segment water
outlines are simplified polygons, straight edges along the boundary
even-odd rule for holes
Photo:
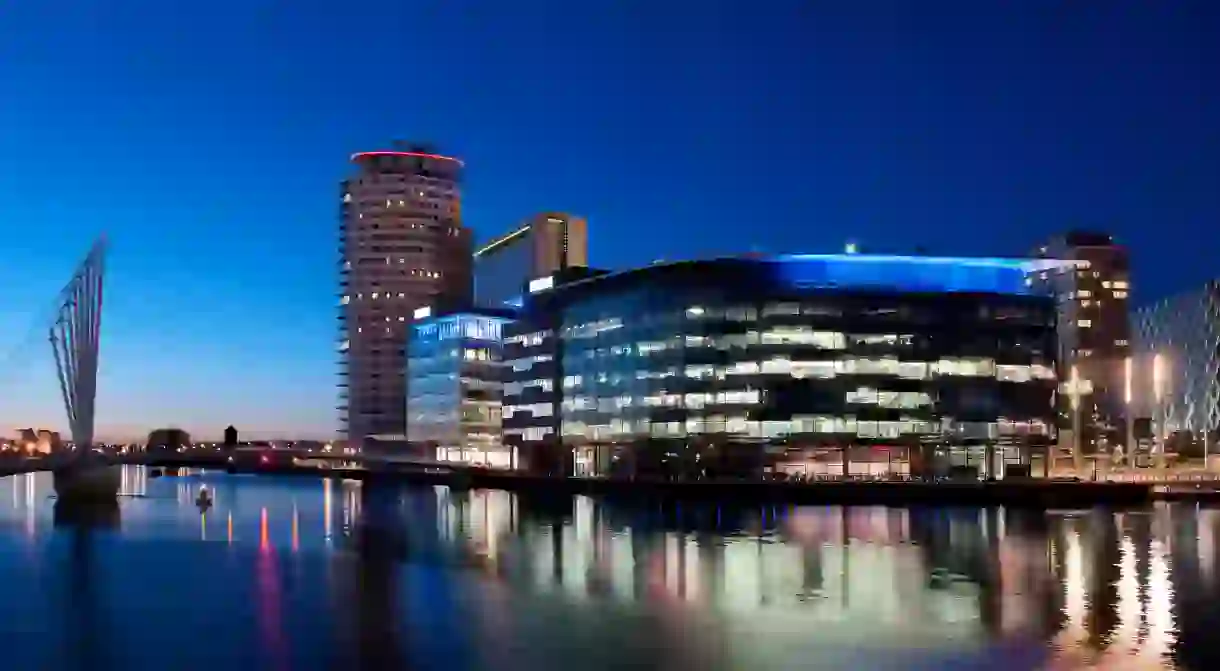
[[[1220,604],[1216,560],[1220,511],[1168,505],[1140,512],[1023,513],[999,510],[805,507],[755,508],[610,504],[590,499],[537,500],[500,491],[453,492],[443,488],[397,488],[304,478],[263,478],[199,472],[149,480],[143,468],[129,467],[119,509],[72,521],[54,507],[50,478],[41,473],[0,479],[0,642],[4,668],[23,669],[360,669],[955,669],[1209,669],[1220,663]],[[203,514],[195,504],[201,485],[214,491],[214,505]]]

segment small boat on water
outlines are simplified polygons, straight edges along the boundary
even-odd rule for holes
[[[210,490],[205,487],[200,488],[196,501],[196,506],[202,510],[205,510],[211,507],[213,502]]]
[[[149,478],[157,478],[163,476],[164,472],[159,468],[152,468],[148,475]]]

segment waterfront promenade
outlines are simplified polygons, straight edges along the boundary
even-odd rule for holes
[[[327,476],[363,480],[372,478],[464,488],[497,489],[555,496],[585,495],[620,498],[637,497],[648,498],[830,504],[943,505],[997,505],[1042,508],[1078,508],[1099,505],[1140,506],[1154,500],[1154,486],[1144,483],[1098,483],[1034,479],[993,482],[855,481],[827,481],[804,483],[740,479],[684,481],[636,478],[560,478],[469,467],[462,465],[378,455],[340,455],[288,450],[241,450],[232,462],[224,452],[213,449],[195,449],[177,453],[137,453],[110,457],[117,463],[165,467],[225,468],[231,471],[273,475]],[[54,469],[54,459],[29,459],[0,468],[0,475]],[[276,459],[262,459],[263,455],[273,455]]]
[[[638,478],[550,477],[411,458],[360,454],[337,454],[295,449],[240,449],[231,463],[228,453],[209,447],[174,453],[133,453],[109,456],[113,463],[166,467],[201,467],[260,474],[322,476],[364,480],[374,478],[463,488],[498,489],[558,496],[580,495],[674,499],[779,502],[824,504],[945,505],[997,505],[1042,508],[1077,508],[1098,505],[1137,506],[1156,500],[1220,501],[1220,481],[1197,474],[1152,469],[1141,476],[1099,481],[1032,478],[989,482],[963,481],[877,480],[787,482],[764,480],[706,480],[686,481]],[[36,458],[10,458],[0,462],[0,476],[55,469],[55,457]]]

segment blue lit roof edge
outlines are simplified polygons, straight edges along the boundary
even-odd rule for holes
[[[948,257],[901,255],[841,254],[790,254],[758,259],[762,261],[771,260],[782,262],[820,261],[827,262],[883,262],[934,265],[953,265],[976,267],[1004,268],[1034,272],[1079,265],[1077,260],[988,257]],[[726,257],[730,258],[750,258],[748,257]]]
[[[1083,267],[1084,261],[1071,259],[1018,258],[992,257],[949,257],[898,255],[855,254],[793,254],[758,256],[742,255],[696,258],[656,262],[647,265],[617,270],[563,284],[532,294],[538,296],[555,292],[565,292],[661,267],[695,263],[708,263],[732,261],[741,261],[757,263],[778,263],[808,261],[831,261],[842,260],[859,262],[863,260],[939,264],[1013,269],[1030,273],[1072,267]]]

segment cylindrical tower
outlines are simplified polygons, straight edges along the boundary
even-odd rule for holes
[[[350,158],[356,170],[341,186],[340,245],[340,403],[342,431],[353,448],[370,435],[401,435],[405,433],[405,345],[410,320],[415,309],[441,302],[465,302],[470,301],[472,236],[461,224],[460,183],[463,162],[418,145],[396,143],[392,150],[360,152]]]

